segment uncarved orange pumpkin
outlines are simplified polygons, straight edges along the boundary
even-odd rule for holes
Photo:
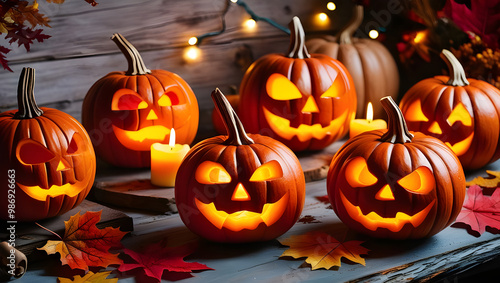
[[[282,54],[268,54],[258,59],[247,69],[240,86],[240,102],[238,112],[245,127],[250,133],[257,133],[269,136],[280,141],[295,151],[310,150],[319,150],[344,136],[348,131],[350,122],[354,117],[356,110],[356,96],[352,79],[347,70],[339,61],[322,54],[309,54],[305,46],[305,35],[299,18],[294,17],[290,24],[291,38],[289,51],[286,55]]]
[[[363,133],[348,140],[333,157],[327,177],[327,192],[333,208],[340,220],[353,230],[375,237],[397,239],[420,238],[432,236],[450,225],[460,213],[465,195],[465,177],[461,164],[451,149],[438,139],[421,133],[408,131],[402,113],[391,98],[382,98],[382,103],[387,110],[388,120],[388,130],[376,130]]]
[[[18,99],[19,109],[0,113],[0,171],[4,172],[0,177],[1,190],[0,218],[5,220],[34,221],[62,214],[75,207],[83,201],[88,194],[93,184],[96,170],[96,161],[94,151],[89,136],[81,124],[73,117],[61,111],[52,108],[38,107],[34,98],[34,69],[25,67],[21,73],[18,90]]]
[[[169,141],[171,129],[175,129],[177,144],[191,144],[197,132],[199,117],[198,104],[195,96],[189,85],[179,75],[163,70],[149,70],[145,65],[138,51],[121,34],[114,34],[112,38],[125,56],[129,64],[127,72],[111,72],[97,81],[89,90],[83,102],[82,113],[82,122],[92,139],[98,156],[110,164],[126,167],[150,167],[150,149],[152,144],[158,142],[167,144]]]
[[[366,38],[359,38],[353,37],[354,32],[356,31],[363,20],[363,6],[357,5],[354,9],[353,17],[347,26],[335,37],[331,36],[327,36],[319,38],[312,38],[305,43],[310,52],[325,54],[342,62],[351,75],[354,82],[357,98],[357,118],[365,118],[368,102],[372,102],[374,113],[374,118],[385,118],[385,113],[378,101],[385,96],[390,96],[396,99],[399,91],[399,75],[397,66],[395,60],[385,46],[377,40]]]
[[[439,76],[422,80],[408,90],[399,103],[410,130],[417,131],[433,136],[443,141],[453,150],[460,160],[465,169],[478,169],[500,158],[500,90],[485,81],[467,78],[460,63],[452,53],[444,49],[440,55],[449,67],[449,76]]]
[[[269,137],[258,135],[247,135],[236,114],[220,91],[216,90],[211,94],[226,126],[228,135],[213,137],[202,141],[193,147],[185,157],[177,173],[175,188],[175,197],[179,215],[186,226],[195,233],[210,240],[220,242],[245,242],[264,241],[276,238],[284,233],[294,225],[301,213],[305,197],[305,179],[299,161],[292,151],[281,143]]]

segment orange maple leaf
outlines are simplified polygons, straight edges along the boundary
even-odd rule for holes
[[[122,232],[117,228],[107,227],[103,229],[96,228],[96,224],[100,221],[102,211],[94,212],[89,211],[82,215],[78,213],[65,222],[65,232],[64,237],[57,241],[49,240],[44,247],[38,248],[40,250],[44,250],[49,254],[60,253],[60,260],[63,265],[67,264],[71,269],[77,269],[88,270],[89,266],[100,267],[106,267],[112,264],[121,264],[122,260],[118,258],[118,254],[110,254],[109,248],[117,248],[121,247],[120,241],[127,232]]]
[[[107,279],[106,277],[110,275],[112,271],[94,273],[90,271],[82,277],[79,275],[73,276],[73,280],[66,278],[59,277],[58,279],[58,283],[116,283],[118,280],[118,278],[113,278]]]
[[[28,1],[19,1],[17,6],[11,9],[11,17],[17,24],[23,24],[25,20],[30,24],[32,28],[35,28],[37,25],[50,27],[49,23],[49,18],[43,14],[39,14],[38,4],[35,0],[30,6]]]
[[[283,240],[279,240],[282,245],[290,246],[280,257],[292,257],[296,259],[299,258],[306,257],[306,262],[311,265],[312,270],[323,268],[328,270],[334,266],[340,266],[342,256],[353,262],[365,265],[365,260],[359,255],[366,254],[369,250],[361,246],[362,241],[350,241],[342,243],[326,233],[320,232],[310,232],[302,235],[295,235]]]
[[[486,178],[479,176],[468,182],[466,182],[466,186],[471,187],[469,186],[478,185],[484,188],[496,188],[500,186],[500,172],[488,170],[485,172],[489,175]]]

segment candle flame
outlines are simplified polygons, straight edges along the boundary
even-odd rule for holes
[[[371,123],[373,120],[373,107],[371,102],[369,102],[367,106],[367,113],[366,117],[369,123]]]
[[[174,147],[175,145],[175,141],[176,137],[174,128],[172,128],[170,134],[169,141],[169,145],[170,147]]]

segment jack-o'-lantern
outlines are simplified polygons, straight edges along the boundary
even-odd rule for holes
[[[252,133],[258,133],[272,137],[280,141],[295,151],[322,149],[338,139],[342,138],[348,131],[350,122],[354,117],[356,110],[356,96],[351,76],[343,65],[338,61],[328,56],[321,54],[309,54],[305,46],[305,35],[299,19],[294,17],[290,24],[291,36],[290,48],[287,55],[279,54],[269,54],[259,59],[250,66],[246,72],[240,86],[240,107],[238,112],[247,130]]]
[[[306,43],[309,52],[325,54],[340,61],[346,67],[353,79],[357,97],[357,118],[363,118],[367,110],[367,106],[370,101],[373,105],[374,118],[385,118],[385,113],[378,101],[385,96],[390,96],[396,99],[399,89],[399,74],[395,60],[387,48],[379,41],[367,38],[358,38],[353,36],[363,21],[364,10],[362,5],[356,5],[353,10],[353,14],[350,22],[339,32],[338,36],[327,36],[309,39]]]
[[[182,220],[189,229],[201,236],[213,241],[224,242],[244,242],[263,241],[273,239],[285,233],[297,220],[300,215],[305,200],[305,179],[299,161],[292,151],[280,142],[266,136],[246,134],[241,123],[231,107],[220,91],[216,90],[211,94],[226,126],[228,136],[219,136],[207,139],[194,146],[184,159],[178,171],[175,186],[175,197],[178,210]]]
[[[443,50],[441,56],[448,65],[450,76],[438,76],[421,81],[408,90],[399,103],[410,130],[417,131],[436,137],[446,143],[457,155],[465,169],[477,169],[500,158],[500,90],[485,81],[467,78],[460,63],[452,53],[447,50]]]
[[[382,103],[388,114],[388,130],[375,130],[363,133],[350,139],[341,147],[332,160],[327,177],[327,191],[334,210],[342,222],[354,230],[374,237],[400,239],[429,237],[439,232],[453,222],[460,212],[465,195],[465,176],[459,160],[449,147],[436,138],[417,132],[408,132],[401,112],[390,96],[382,99]]]
[[[2,188],[1,208],[0,218],[5,220],[34,221],[62,214],[73,208],[82,202],[90,191],[95,177],[96,163],[94,151],[89,136],[81,124],[73,117],[58,110],[44,107],[39,108],[34,99],[34,69],[24,68],[21,74],[18,90],[18,97],[19,109],[5,112],[0,115],[0,150],[1,170],[6,173],[0,177]],[[13,194],[15,198],[6,197]]]
[[[118,46],[127,59],[129,67],[127,72],[112,72],[100,79],[90,88],[83,102],[82,115],[82,122],[89,134],[94,144],[97,155],[110,164],[126,167],[150,167],[150,148],[153,143],[168,143],[171,129],[175,129],[177,142],[183,144],[191,144],[197,132],[199,116],[197,100],[189,85],[179,75],[163,70],[151,70],[147,69],[138,51],[121,34],[114,34],[112,39]]]

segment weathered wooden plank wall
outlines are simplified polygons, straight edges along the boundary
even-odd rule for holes
[[[175,0],[100,0],[98,6],[92,7],[81,0],[71,0],[59,5],[39,1],[41,11],[51,19],[51,27],[44,31],[53,37],[44,42],[34,44],[29,53],[22,48],[15,48],[7,55],[14,72],[0,71],[0,111],[16,108],[16,93],[18,77],[22,68],[28,66],[36,69],[36,99],[40,105],[60,109],[81,120],[81,105],[86,92],[95,81],[109,72],[127,69],[126,61],[110,38],[113,33],[120,32],[138,49],[150,69],[165,69],[178,74],[190,84],[198,98],[200,107],[200,129],[211,129],[210,114],[213,108],[209,93],[217,86],[227,93],[238,87],[247,66],[255,59],[272,52],[284,53],[287,49],[289,40],[288,35],[264,22],[259,22],[256,30],[250,32],[242,26],[242,22],[250,17],[243,8],[232,3],[226,16],[227,31],[221,35],[205,39],[200,47],[202,53],[199,61],[188,63],[182,57],[188,37],[218,30],[221,26],[221,13],[227,0],[208,1],[204,0],[179,1]],[[248,0],[247,3],[256,14],[270,18],[285,27],[294,15],[300,16],[307,34],[331,33],[346,23],[351,12],[349,0],[337,1],[338,10],[329,13],[332,18],[330,24],[321,26],[313,24],[315,14],[325,10],[326,0]],[[9,44],[0,40],[0,44]]]

